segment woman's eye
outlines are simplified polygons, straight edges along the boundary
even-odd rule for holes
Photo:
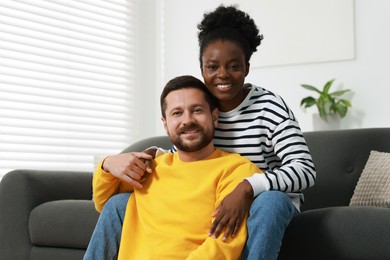
[[[208,65],[205,67],[209,70],[212,70],[213,71],[217,69],[217,66],[213,65]]]
[[[230,69],[235,70],[239,69],[239,65],[237,64],[233,64],[229,66]]]

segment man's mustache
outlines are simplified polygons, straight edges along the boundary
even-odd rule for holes
[[[192,131],[202,130],[202,127],[200,125],[193,123],[191,125],[187,125],[182,127],[182,128],[179,129],[179,133],[185,132]]]

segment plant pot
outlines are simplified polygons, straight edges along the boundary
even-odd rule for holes
[[[339,116],[339,115],[336,114],[327,116],[326,120],[322,119],[319,115],[318,112],[317,114],[313,114],[312,119],[313,117],[313,129],[314,131],[333,130],[337,130],[341,129],[341,120]]]

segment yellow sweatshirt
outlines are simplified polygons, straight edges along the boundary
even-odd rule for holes
[[[119,254],[119,259],[127,260],[132,259],[140,260],[153,259],[165,260],[184,259],[199,259],[203,260],[212,259],[239,259],[247,237],[245,221],[236,237],[222,243],[222,235],[218,239],[208,238],[208,232],[212,222],[211,216],[214,210],[222,200],[228,194],[245,178],[261,172],[256,166],[244,157],[217,149],[208,157],[203,160],[194,162],[184,162],[179,159],[178,153],[168,153],[155,159],[154,171],[147,179],[142,190],[137,188],[130,197],[127,207],[123,228]],[[116,193],[131,190],[130,186],[121,182],[98,167],[94,175],[93,186],[95,203],[98,210],[105,204],[109,197]]]

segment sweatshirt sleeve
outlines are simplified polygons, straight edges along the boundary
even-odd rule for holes
[[[247,238],[246,219],[242,222],[242,225],[235,238],[230,238],[225,242],[221,241],[223,236],[220,236],[216,239],[209,237],[207,237],[204,243],[189,255],[187,259],[192,259],[190,260],[199,259],[239,259]],[[219,181],[217,189],[217,198],[215,206],[219,205],[222,200],[245,178],[251,176],[255,172],[261,172],[261,170],[255,165],[248,160],[244,159],[231,171],[226,171]]]
[[[254,196],[266,190],[277,190],[290,193],[295,192],[300,192],[305,189],[314,185],[316,177],[316,173],[313,161],[304,137],[296,121],[291,120],[287,120],[279,124],[272,137],[272,143],[276,157],[281,159],[281,166],[266,171],[263,176],[255,175],[247,180],[251,183],[254,190]]]
[[[94,171],[92,183],[93,189],[93,200],[95,205],[95,209],[99,212],[101,212],[105,204],[109,198],[116,194],[125,192],[129,192],[133,191],[133,186],[117,178],[109,173],[104,171],[102,167],[103,160]]]
[[[246,228],[241,228],[237,235],[234,239],[230,238],[225,242],[222,241],[222,236],[216,239],[210,237],[206,238],[205,242],[188,256],[186,259],[189,260],[193,260],[216,259],[240,259],[241,253],[246,241],[247,233]]]

